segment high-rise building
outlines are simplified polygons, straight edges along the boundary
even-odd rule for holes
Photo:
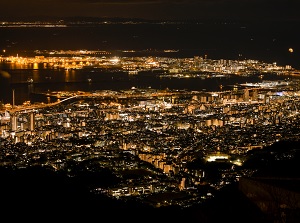
[[[252,100],[254,101],[258,100],[258,90],[256,89],[254,89],[252,93]]]
[[[30,114],[30,131],[33,131],[35,128],[35,114],[36,113],[32,112]]]
[[[186,182],[186,178],[182,178],[181,183],[180,181],[179,189],[181,190],[185,189],[186,185],[185,186]]]
[[[17,129],[17,115],[16,114],[12,114],[10,118],[11,127],[11,131],[16,131]]]
[[[249,89],[244,89],[244,93],[243,98],[245,102],[248,102],[249,100]]]

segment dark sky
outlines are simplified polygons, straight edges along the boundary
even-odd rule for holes
[[[172,0],[82,0],[1,0],[0,5],[1,13],[0,17],[5,18],[14,18],[32,16],[51,16],[66,17],[77,16],[100,17],[142,18],[145,19],[247,19],[282,20],[300,20],[299,5],[300,0]]]

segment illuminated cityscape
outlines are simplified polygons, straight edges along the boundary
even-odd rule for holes
[[[86,50],[72,51],[71,50],[65,51],[56,51],[44,52],[36,51],[37,54],[46,54],[50,56],[20,57],[18,56],[0,57],[1,61],[12,63],[18,65],[28,66],[32,65],[33,69],[39,69],[38,64],[43,64],[44,68],[71,69],[93,68],[104,69],[112,69],[126,71],[132,74],[138,74],[139,71],[151,70],[156,69],[166,71],[166,77],[176,76],[179,77],[185,77],[201,75],[199,72],[206,72],[209,74],[230,74],[245,75],[269,73],[273,73],[285,75],[300,75],[300,73],[289,65],[281,66],[277,65],[276,62],[271,64],[254,60],[229,60],[221,59],[219,60],[209,59],[197,56],[190,58],[152,57],[154,56],[140,57],[121,57],[111,56],[112,52],[102,51],[90,51]],[[168,50],[163,50],[163,52],[168,52]],[[134,53],[133,49],[130,53]]]
[[[7,103],[2,105],[0,133],[1,145],[1,166],[22,169],[34,166],[50,167],[55,172],[61,172],[71,178],[79,177],[80,173],[74,170],[80,167],[84,173],[96,174],[106,170],[116,179],[104,184],[100,182],[86,185],[90,194],[96,196],[100,194],[123,202],[134,201],[153,208],[177,206],[183,209],[203,204],[215,197],[218,192],[228,185],[239,183],[240,179],[251,178],[257,170],[249,165],[252,152],[261,150],[281,141],[299,141],[299,133],[300,85],[298,81],[287,79],[283,81],[263,81],[259,83],[243,83],[235,85],[231,90],[207,91],[193,91],[173,89],[132,88],[117,91],[109,90],[100,90],[92,92],[75,91],[43,92],[45,98],[55,98],[54,102],[32,103],[28,100],[21,105]],[[161,78],[215,78],[233,73],[237,75],[260,75],[268,73],[287,76],[296,75],[298,71],[288,66],[283,67],[251,60],[243,61],[210,60],[196,57],[179,59],[146,57],[117,58],[113,57],[50,57],[38,56],[26,58],[9,56],[0,58],[6,63],[29,66],[37,70],[40,64],[51,69],[84,69],[88,68],[121,70],[137,76],[141,70],[160,70]],[[288,160],[293,159],[295,150],[285,152],[280,159]],[[98,54],[96,52],[79,51],[79,54]],[[27,84],[34,84],[33,80]]]
[[[105,221],[201,222],[206,223],[226,222],[239,223],[298,223],[300,218],[299,166],[300,162],[300,54],[298,25],[300,20],[293,0],[288,3],[255,1],[248,1],[247,6],[239,1],[71,1],[57,0],[41,2],[34,0],[27,3],[16,0],[15,4],[5,1],[0,19],[0,185],[3,218],[8,216],[11,222],[20,216],[22,221],[30,220],[77,221],[82,217],[84,222]]]

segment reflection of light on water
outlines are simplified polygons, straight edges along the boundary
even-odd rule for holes
[[[38,63],[34,63],[33,65],[33,69],[38,69],[39,67],[38,68]]]
[[[67,70],[66,69],[65,76],[65,82],[69,82],[70,80],[70,72]]]

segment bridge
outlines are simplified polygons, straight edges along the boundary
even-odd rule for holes
[[[1,112],[3,112],[7,111],[8,112],[11,114],[18,113],[26,112],[27,113],[34,112],[36,110],[45,108],[57,105],[64,102],[77,97],[80,95],[75,95],[61,100],[55,101],[57,102],[50,103],[44,104],[46,103],[41,103],[29,105],[23,105],[15,106],[9,109],[6,109]]]
[[[41,109],[58,105],[71,100],[72,99],[96,98],[107,99],[112,99],[116,101],[118,101],[124,99],[149,99],[163,97],[169,97],[181,95],[190,95],[197,94],[194,92],[179,92],[175,91],[177,92],[165,92],[143,93],[132,93],[134,94],[126,93],[118,93],[118,94],[103,92],[96,93],[82,92],[79,94],[73,95],[69,97],[63,98],[58,98],[57,102],[47,103],[41,103],[29,105],[21,105],[15,106],[11,108],[0,111],[0,112],[4,113],[6,111],[10,113],[10,114],[26,112],[27,113],[33,112],[39,109]]]

